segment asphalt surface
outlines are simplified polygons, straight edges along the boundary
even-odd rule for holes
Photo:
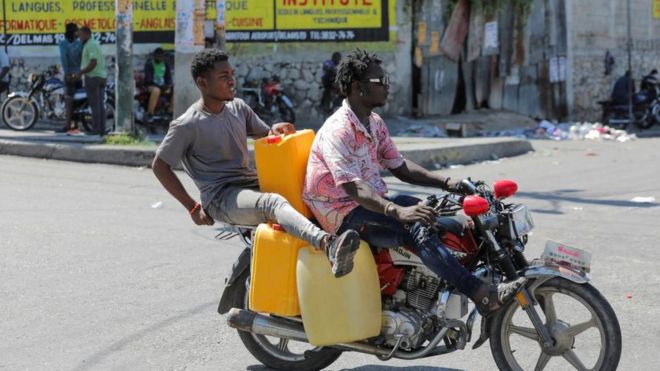
[[[263,370],[216,311],[224,278],[241,249],[238,241],[220,242],[214,240],[216,228],[193,226],[185,210],[160,187],[149,169],[0,156],[0,314],[0,370]],[[622,370],[657,368],[657,346],[660,335],[660,277],[659,268],[660,173],[658,169],[660,139],[644,139],[626,143],[534,141],[535,153],[441,171],[455,179],[468,176],[489,181],[504,178],[516,179],[521,188],[515,199],[532,207],[537,225],[528,247],[527,257],[539,256],[547,239],[555,239],[593,252],[592,281],[615,309],[623,332]],[[491,370],[496,369],[487,343],[482,348],[422,360],[382,362],[369,355],[345,353],[329,370],[388,371]],[[422,195],[433,190],[408,186],[388,178],[391,191]],[[553,359],[546,370],[570,369],[562,359]],[[654,197],[651,203],[634,202],[635,197]],[[193,185],[187,178],[183,183],[195,194]]]

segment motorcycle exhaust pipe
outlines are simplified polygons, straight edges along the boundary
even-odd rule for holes
[[[303,328],[301,324],[295,323],[282,318],[266,316],[252,311],[236,308],[232,308],[227,315],[227,324],[231,327],[241,331],[251,332],[255,334],[282,338],[309,343]],[[414,352],[405,352],[377,347],[369,344],[357,342],[351,343],[342,343],[331,346],[339,349],[375,355],[381,357],[407,359],[415,359],[448,353],[454,350],[441,346],[437,346],[438,342],[442,339],[449,329],[444,327],[436,336],[427,347],[422,350]]]
[[[227,318],[227,324],[231,327],[236,329],[261,335],[271,336],[304,342],[308,342],[302,325],[291,322],[281,318],[267,316],[250,311],[236,308],[232,308],[228,313]]]

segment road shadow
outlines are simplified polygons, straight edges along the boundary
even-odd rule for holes
[[[208,311],[217,306],[216,301],[199,305],[199,306],[192,308],[185,312],[162,320],[124,337],[106,346],[102,349],[86,357],[73,371],[77,371],[92,370],[96,369],[99,364],[109,358],[116,353],[122,351],[125,347],[142,339],[175,323]]]
[[[559,190],[551,192],[518,192],[515,197],[528,198],[550,202],[555,207],[548,209],[534,210],[538,212],[555,213],[561,213],[558,208],[562,202],[567,202],[586,205],[599,205],[613,207],[623,207],[628,208],[632,207],[637,208],[651,208],[660,206],[655,202],[644,203],[640,202],[635,202],[627,200],[615,200],[593,199],[571,195],[574,193],[581,192],[578,190]]]
[[[359,367],[351,368],[343,368],[339,369],[330,367],[324,370],[331,371],[464,371],[464,369],[446,368],[441,367],[421,366],[414,366],[398,367],[378,365],[364,365]],[[277,371],[277,370],[261,365],[251,365],[246,368],[247,370],[252,371]]]
[[[545,208],[541,207],[530,209],[537,213],[556,215],[560,215],[564,214],[561,207],[563,203],[570,203],[584,205],[598,205],[611,207],[628,208],[652,208],[660,206],[659,202],[635,202],[628,200],[596,199],[583,197],[578,194],[584,190],[572,189],[563,189],[549,192],[517,192],[515,198],[526,198],[548,202],[550,206]],[[408,185],[394,184],[388,186],[393,195],[408,195],[413,196],[423,194],[441,193],[440,190],[435,191],[431,188],[424,188],[410,189]]]

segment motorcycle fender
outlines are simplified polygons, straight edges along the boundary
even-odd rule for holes
[[[223,314],[227,313],[232,307],[233,299],[235,294],[240,286],[246,283],[238,279],[244,272],[249,271],[251,260],[251,253],[250,248],[245,248],[241,253],[232,267],[232,271],[229,276],[225,280],[225,286],[219,304],[218,313]]]
[[[489,339],[490,333],[491,323],[494,316],[490,316],[486,317],[482,317],[481,324],[481,331],[479,339],[474,343],[472,349],[476,349],[480,347],[482,345]]]
[[[590,277],[585,273],[581,271],[562,266],[550,264],[544,264],[546,265],[534,266],[527,268],[523,274],[527,278],[557,277],[561,277],[579,284],[583,284],[590,281]]]
[[[23,97],[27,97],[29,94],[26,92],[19,91],[17,92],[12,92],[8,94],[8,98],[11,98],[17,96]]]

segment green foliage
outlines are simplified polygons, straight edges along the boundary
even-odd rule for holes
[[[104,144],[113,145],[128,145],[149,146],[153,146],[154,143],[146,140],[142,137],[138,135],[128,134],[116,134],[105,137]]]

